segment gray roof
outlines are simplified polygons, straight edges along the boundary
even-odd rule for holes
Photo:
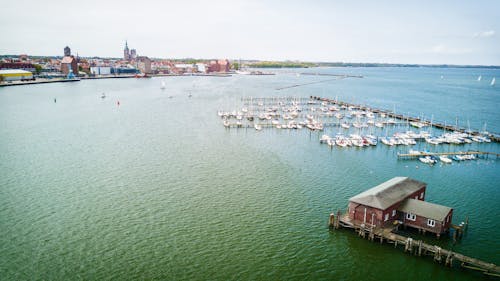
[[[407,177],[396,177],[392,179],[359,194],[349,199],[349,201],[357,203],[375,208],[384,210],[398,202],[401,201],[427,184]]]
[[[419,200],[411,199],[406,199],[403,203],[397,210],[407,213],[411,213],[419,216],[438,221],[444,221],[449,213],[452,209],[452,208],[432,203]]]

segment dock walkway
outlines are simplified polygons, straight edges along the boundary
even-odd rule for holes
[[[337,229],[341,227],[355,230],[362,238],[366,237],[372,241],[379,240],[381,244],[385,241],[394,245],[395,249],[399,245],[404,246],[405,252],[420,256],[433,256],[435,261],[441,263],[443,260],[445,266],[453,267],[458,262],[461,267],[482,272],[483,274],[496,277],[500,277],[500,267],[495,264],[490,263],[449,250],[443,249],[436,245],[431,245],[426,243],[421,240],[414,240],[410,237],[404,236],[393,232],[398,226],[390,227],[369,227],[369,225],[360,224],[349,219],[348,214],[342,214],[338,211],[336,219],[334,214],[330,214],[330,220],[329,225],[331,229]]]
[[[427,126],[431,126],[439,129],[463,133],[467,133],[473,136],[478,136],[483,134],[478,131],[470,130],[463,128],[459,127],[458,124],[454,126],[452,125],[446,124],[446,122],[430,122],[422,119],[418,117],[409,116],[405,116],[401,114],[397,114],[394,112],[386,110],[368,107],[364,105],[355,104],[326,98],[323,98],[315,96],[310,96],[311,99],[338,105],[342,106],[343,105],[350,107],[356,108],[362,110],[368,110],[374,113],[384,113],[388,117],[406,121],[409,122],[419,122]],[[494,133],[489,133],[488,136],[490,139],[496,142],[500,142],[500,134]]]
[[[399,153],[397,154],[399,158],[410,158],[428,156],[440,156],[459,155],[484,155],[488,156],[490,155],[498,157],[500,156],[500,154],[491,152],[479,151],[468,151],[464,152],[458,151],[460,152],[430,152],[410,153]]]

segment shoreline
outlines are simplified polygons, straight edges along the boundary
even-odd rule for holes
[[[111,79],[137,78],[140,79],[146,78],[161,77],[187,76],[193,76],[216,77],[231,77],[233,73],[209,74],[204,74],[198,73],[200,74],[159,74],[151,75],[147,77],[136,77],[134,73],[134,75],[116,75],[106,76],[86,77],[82,77],[71,79],[61,79],[57,78],[53,79],[45,79],[43,78],[34,80],[26,81],[12,81],[9,83],[4,82],[0,83],[0,87],[17,86],[25,85],[42,84],[51,83],[74,82],[85,80]]]

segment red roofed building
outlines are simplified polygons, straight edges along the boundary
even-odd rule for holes
[[[7,62],[5,63],[0,63],[0,69],[19,69],[27,71],[34,72],[35,70],[35,68],[33,64],[29,63],[11,62]]]
[[[77,60],[72,56],[64,56],[61,62],[61,72],[66,75],[68,75],[71,69],[74,75],[77,76],[78,76],[78,67]]]
[[[215,60],[210,61],[210,62],[208,66],[208,72],[229,72],[230,68],[230,62],[226,59],[222,60],[215,61]]]

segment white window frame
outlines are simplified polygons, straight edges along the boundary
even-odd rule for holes
[[[416,221],[416,215],[411,213],[406,213],[406,219],[413,221]]]
[[[394,210],[396,209],[392,210],[392,216],[393,218],[396,214],[396,210]]]
[[[423,191],[420,195],[420,199],[423,199],[424,193]]]
[[[427,221],[427,225],[431,227],[435,227],[435,222],[436,224],[435,220],[429,219]]]
[[[388,221],[389,217],[389,215],[390,214],[386,213],[384,219],[384,221]]]

